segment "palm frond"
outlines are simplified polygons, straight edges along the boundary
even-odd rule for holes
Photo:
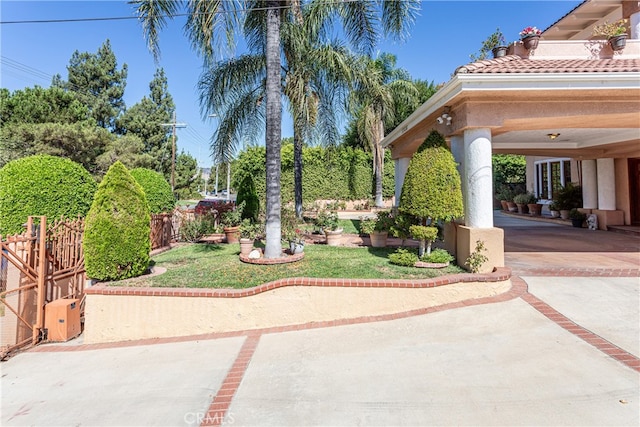
[[[172,18],[177,12],[181,2],[169,0],[132,0],[127,3],[136,6],[135,12],[142,26],[144,36],[147,41],[148,47],[157,62],[160,58],[159,37],[159,32],[167,25],[167,18]]]

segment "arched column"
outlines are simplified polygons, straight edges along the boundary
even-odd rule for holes
[[[582,160],[582,185],[583,207],[587,209],[598,209],[598,192],[596,160]]]
[[[395,207],[399,206],[403,183],[408,169],[411,158],[409,157],[402,157],[394,160],[395,174]]]

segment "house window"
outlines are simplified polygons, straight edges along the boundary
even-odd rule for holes
[[[534,172],[535,192],[536,196],[540,199],[546,199],[551,200],[559,189],[566,185],[567,182],[571,182],[571,170],[570,159],[551,159],[547,160],[535,162]]]

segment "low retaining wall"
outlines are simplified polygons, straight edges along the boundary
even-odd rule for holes
[[[84,343],[99,343],[152,338],[163,338],[267,328],[398,313],[455,302],[493,296],[506,292],[511,288],[510,270],[503,268],[487,274],[459,274],[428,280],[369,280],[289,278],[248,289],[233,290],[174,288],[143,288],[97,285],[86,289]]]

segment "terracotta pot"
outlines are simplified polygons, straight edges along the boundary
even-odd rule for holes
[[[525,49],[529,50],[533,50],[537,48],[540,37],[541,36],[537,36],[533,35],[534,36],[529,36],[522,38],[522,41]]]
[[[522,214],[526,214],[529,213],[528,206],[527,204],[522,204],[516,203],[517,207],[518,213]]]
[[[561,219],[569,219],[569,210],[560,210],[560,215]]]
[[[239,226],[234,226],[236,227],[224,227],[223,231],[224,231],[226,238],[227,243],[231,243],[231,244],[240,242],[239,241]]]
[[[339,229],[334,231],[326,230],[325,228],[324,232],[326,237],[326,244],[329,246],[339,246],[341,242],[341,237],[343,230],[342,228]]]
[[[254,243],[254,239],[245,238],[241,238],[239,239],[240,249],[240,254],[243,255],[248,256],[251,251],[252,251]]]
[[[530,215],[535,216],[541,216],[542,206],[542,204],[541,204],[535,203],[537,204],[529,204],[527,205],[529,210]]]
[[[372,248],[373,247],[386,247],[387,243],[388,232],[386,232],[374,231],[374,232],[370,234],[370,239]]]
[[[508,203],[506,200],[501,200],[500,203],[503,210],[503,211],[507,211],[509,210]]]
[[[507,201],[508,209],[509,212],[517,212],[518,210],[517,206],[514,202],[510,201]]]

